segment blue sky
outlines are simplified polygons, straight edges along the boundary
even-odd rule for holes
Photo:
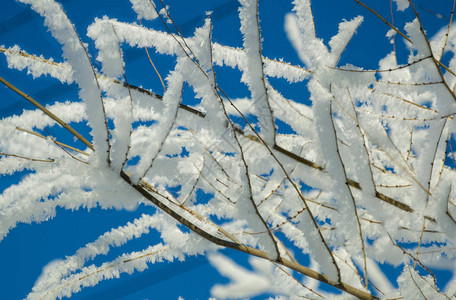
[[[144,213],[151,213],[151,207],[140,206],[136,212],[94,209],[89,212],[83,209],[74,212],[58,209],[55,219],[39,224],[20,224],[0,244],[0,299],[22,299],[29,292],[44,266],[51,260],[73,254],[78,248],[95,239],[110,228],[125,224]],[[212,268],[205,257],[191,257],[181,263],[165,263],[152,265],[145,272],[132,275],[123,275],[120,279],[103,282],[94,288],[89,288],[74,296],[75,299],[175,299],[179,296],[189,299],[208,299],[210,287],[215,283],[228,282]],[[313,7],[317,33],[326,43],[337,31],[338,22],[363,14],[366,18],[341,59],[341,64],[349,63],[366,68],[377,68],[379,60],[392,50],[392,46],[384,36],[388,28],[379,20],[353,0],[331,0],[327,1],[314,1]],[[2,0],[0,4],[0,43],[7,47],[18,45],[27,52],[61,61],[61,48],[44,27],[42,18],[25,6],[13,0]],[[166,2],[175,21],[185,36],[191,35],[196,27],[203,24],[206,11],[213,11],[213,40],[221,44],[237,47],[242,46],[242,37],[239,31],[240,22],[237,16],[238,3],[234,0],[222,0],[218,1],[200,0],[188,1],[175,0]],[[278,0],[261,0],[260,5],[260,16],[263,39],[263,55],[272,58],[281,58],[294,64],[302,65],[283,31],[284,17],[292,8],[290,1]],[[136,22],[136,17],[128,0],[60,0],[84,42],[89,43],[89,52],[96,57],[93,45],[85,35],[87,26],[96,18],[105,15],[126,22]],[[23,72],[8,69],[4,57],[0,56],[0,75],[43,104],[70,99],[77,99],[77,88],[73,85],[63,85],[53,78],[33,78]],[[162,87],[147,59],[144,49],[131,49],[124,47],[126,70],[129,82],[162,93]],[[422,1],[415,1],[420,12],[429,36],[447,24],[453,1]],[[0,117],[10,116],[33,107],[15,94],[1,85],[0,90]],[[228,70],[218,73],[219,85],[233,97],[248,96],[248,89],[239,83],[240,73]],[[158,235],[152,233],[113,251],[107,259],[111,259],[124,251],[138,250],[157,241]],[[279,79],[270,81],[286,97],[308,101],[302,94],[302,90]],[[391,19],[389,1],[365,1],[387,19]],[[172,66],[172,58],[153,56],[154,62],[163,77]],[[26,173],[0,177],[0,191],[20,180]],[[58,136],[60,141],[83,147],[60,130],[56,129],[51,134]],[[397,41],[399,63],[405,63],[407,51],[402,41]],[[248,259],[245,255],[226,249],[225,254],[245,264]],[[395,13],[396,24],[401,28],[409,13]],[[164,30],[159,20],[144,23],[144,25]],[[192,102],[192,90],[185,90],[184,101]],[[87,132],[87,128],[80,126],[79,130]]]

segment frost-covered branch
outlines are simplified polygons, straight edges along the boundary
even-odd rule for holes
[[[183,34],[173,17],[173,11],[161,0],[161,10],[150,0],[130,0],[138,18],[129,23],[106,17],[95,20],[88,28],[86,37],[77,31],[60,4],[50,0],[22,0],[43,16],[46,27],[62,46],[64,62],[26,53],[14,44],[0,47],[10,68],[24,70],[35,78],[46,75],[56,78],[63,84],[77,83],[80,97],[43,106],[0,76],[2,83],[38,108],[0,119],[0,175],[27,173],[17,184],[6,187],[0,195],[0,234],[1,240],[21,222],[41,222],[52,218],[59,208],[71,209],[96,207],[134,210],[140,203],[152,212],[109,231],[65,259],[48,264],[29,296],[51,298],[67,296],[118,274],[144,270],[148,264],[194,255],[209,255],[211,263],[232,283],[211,289],[214,297],[248,297],[270,292],[278,297],[333,298],[337,296],[320,288],[323,283],[345,292],[341,298],[351,295],[362,299],[391,298],[452,298],[456,289],[453,279],[445,289],[439,287],[438,269],[455,262],[456,201],[454,161],[456,61],[456,32],[450,23],[433,38],[429,38],[412,1],[396,0],[398,10],[408,9],[414,14],[404,27],[394,25],[361,1],[354,1],[385,23],[388,36],[399,34],[407,41],[409,49],[403,57],[394,50],[378,62],[378,68],[369,69],[347,63],[352,58],[344,56],[364,18],[359,16],[340,22],[337,33],[325,42],[316,29],[318,23],[309,0],[294,0],[292,10],[285,18],[285,30],[303,66],[266,57],[261,2],[241,0],[239,14],[243,41],[241,49],[215,43],[211,16],[189,36]],[[163,85],[163,95],[130,81],[130,70],[124,59],[125,48],[146,48],[149,61],[164,57],[170,61]],[[87,262],[149,232],[153,229],[161,235],[156,244],[96,265]],[[253,271],[248,271],[215,252],[224,247],[237,250],[262,260],[252,259]],[[226,69],[238,74],[247,95],[240,98],[223,80]],[[402,273],[389,281],[382,264],[401,267]],[[296,90],[299,97],[281,95],[282,85]],[[57,130],[54,126],[63,126],[74,138],[74,144]],[[75,130],[87,125],[91,132],[85,137]],[[141,19],[151,20],[158,19],[150,28],[142,25]],[[187,88],[195,96],[188,100]],[[85,38],[95,47],[86,47]]]

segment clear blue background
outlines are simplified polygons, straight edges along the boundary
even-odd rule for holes
[[[56,218],[40,224],[19,224],[0,244],[0,299],[22,299],[28,294],[44,266],[51,260],[73,254],[80,247],[95,240],[98,236],[113,227],[123,225],[144,213],[153,213],[153,208],[141,206],[134,212],[94,209],[89,212],[83,209],[74,212],[58,209]],[[145,272],[130,275],[123,274],[120,279],[105,281],[93,288],[87,288],[75,295],[74,299],[177,299],[179,295],[187,299],[206,299],[210,296],[209,291],[212,284],[229,282],[211,267],[205,257],[188,257],[185,262],[152,264]],[[332,35],[337,33],[338,23],[344,19],[349,20],[358,15],[364,15],[365,19],[341,60],[341,64],[349,63],[367,68],[377,69],[379,60],[392,50],[392,46],[384,36],[389,28],[353,0],[329,0],[325,1],[313,1],[313,10],[316,21],[317,34],[327,43]],[[0,44],[9,47],[16,44],[29,53],[61,61],[61,47],[44,28],[42,18],[26,6],[11,0],[0,0]],[[242,46],[242,37],[239,31],[240,22],[237,16],[238,2],[233,0],[196,0],[190,1],[175,0],[166,2],[175,21],[184,35],[191,36],[196,27],[203,24],[206,11],[213,11],[213,40],[221,44],[238,47]],[[301,64],[284,31],[284,15],[293,9],[289,0],[260,0],[260,15],[263,38],[263,55],[272,58],[281,58],[294,64]],[[85,35],[87,27],[97,17],[106,16],[127,22],[136,22],[136,17],[128,0],[61,0],[62,5],[75,25],[83,41],[89,43],[89,52],[96,57],[92,42]],[[47,104],[68,99],[77,99],[76,85],[63,85],[53,78],[41,78],[35,79],[23,72],[7,69],[5,57],[0,55],[0,75],[42,103]],[[162,87],[146,56],[144,49],[134,49],[123,47],[128,81],[162,94]],[[439,29],[447,25],[453,1],[421,1],[414,1],[421,14],[427,32],[431,36]],[[0,117],[10,116],[33,107],[7,88],[0,86]],[[240,73],[227,68],[218,70],[219,85],[232,97],[248,96],[248,89],[239,83]],[[113,250],[107,257],[97,258],[94,263],[99,264],[105,260],[112,260],[123,252],[139,250],[158,242],[158,234],[152,233]],[[270,79],[271,83],[285,96],[303,102],[307,102],[304,84],[288,84],[282,79]],[[174,58],[152,55],[154,61],[163,78],[171,68]],[[387,19],[391,19],[389,1],[365,1]],[[82,144],[57,128],[52,128],[51,133],[61,141],[83,148]],[[21,173],[13,176],[0,176],[0,191],[20,180],[27,173]],[[229,250],[222,251],[248,268],[246,255]],[[406,63],[407,52],[402,40],[397,40],[399,63]],[[402,29],[405,20],[411,20],[410,13],[395,13],[396,24]],[[164,30],[159,20],[143,23],[159,30]],[[192,103],[192,91],[187,88],[184,92],[184,102]],[[400,270],[389,268],[390,275],[395,278]],[[84,133],[88,130],[83,127],[77,127]],[[450,277],[444,276],[441,286]],[[268,297],[262,294],[259,299]],[[93,60],[95,67],[100,66]]]

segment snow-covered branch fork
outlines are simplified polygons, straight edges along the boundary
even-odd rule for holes
[[[438,286],[439,279],[432,270],[445,267],[453,273],[455,264],[456,221],[454,144],[456,103],[456,58],[442,59],[447,51],[456,54],[456,34],[450,24],[432,39],[426,35],[418,12],[410,1],[397,0],[398,10],[410,9],[415,16],[403,29],[397,28],[360,0],[355,1],[386,23],[390,38],[403,38],[411,50],[406,62],[393,51],[379,62],[379,70],[368,70],[350,65],[340,66],[340,57],[363,20],[361,16],[339,23],[339,32],[326,44],[316,36],[310,0],[294,0],[294,10],[285,19],[286,32],[304,67],[263,56],[258,1],[240,0],[239,15],[243,40],[243,48],[224,46],[214,42],[210,15],[192,37],[183,37],[163,2],[159,6],[148,0],[130,0],[139,20],[161,18],[164,31],[103,17],[89,26],[87,35],[93,42],[102,69],[95,68],[85,45],[61,6],[52,0],[19,0],[28,4],[45,19],[45,25],[62,46],[65,62],[61,63],[25,52],[17,46],[0,48],[10,68],[25,69],[34,76],[49,75],[66,84],[77,83],[81,101],[57,102],[45,107],[2,76],[0,82],[38,108],[0,120],[0,175],[32,170],[21,182],[6,189],[0,196],[0,239],[20,222],[42,221],[54,216],[57,206],[72,209],[80,207],[134,208],[140,203],[152,204],[158,209],[126,225],[111,230],[64,260],[49,264],[29,295],[30,299],[69,296],[82,288],[122,274],[145,269],[147,264],[198,254],[211,254],[221,247],[232,248],[263,259],[254,276],[270,283],[265,288],[248,291],[214,287],[212,294],[217,298],[248,297],[265,292],[292,299],[299,297],[315,299],[355,296],[361,299],[396,298],[413,299],[450,299],[456,295],[456,279],[452,278],[444,288]],[[163,83],[163,95],[128,82],[122,49],[127,47],[145,48],[154,70],[153,58],[168,55],[176,60]],[[127,253],[100,266],[85,266],[88,261],[132,239],[148,233],[152,229],[161,233],[161,242],[137,252]],[[234,99],[218,77],[228,66],[241,74],[241,83],[248,87],[249,97]],[[61,126],[82,142],[86,149],[64,144],[48,132],[54,126]],[[387,264],[403,268],[395,289],[382,267]],[[287,99],[278,91],[291,84],[302,91],[303,99]],[[87,124],[91,130],[89,139],[74,129],[76,123]],[[321,288],[320,282],[347,293],[339,295]],[[196,98],[189,101],[183,96],[186,88],[193,89]],[[210,258],[218,269],[223,269],[220,256]],[[271,84],[271,78],[284,80],[282,85]],[[242,267],[232,264],[226,274]],[[310,260],[309,267],[302,262],[304,256]]]
[[[204,231],[204,222],[205,218],[199,215],[195,212],[190,211],[184,206],[180,206],[181,211],[175,210],[166,205],[167,200],[161,201],[154,195],[156,191],[146,183],[142,182],[138,184],[132,183],[129,176],[125,172],[121,171],[121,177],[135,188],[142,195],[179,222],[187,227],[200,236],[219,246],[231,248],[252,255],[259,257],[263,259],[270,260],[270,258],[266,252],[245,245],[241,243],[230,234],[221,228],[217,226],[218,233],[223,237],[219,237],[208,232],[213,230]],[[332,281],[326,276],[302,265],[294,261],[291,261],[284,258],[280,258],[277,263],[296,271],[304,275],[330,285],[355,296],[361,299],[379,299],[370,294],[345,283]],[[193,223],[190,217],[189,219],[188,215],[193,216]],[[194,223],[199,223],[203,226],[200,227]]]

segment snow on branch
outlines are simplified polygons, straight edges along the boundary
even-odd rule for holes
[[[240,0],[239,14],[242,49],[216,43],[210,13],[200,27],[184,37],[165,2],[130,0],[136,18],[129,23],[106,17],[94,19],[87,31],[90,47],[60,5],[52,0],[20,0],[44,17],[44,24],[62,47],[64,62],[23,51],[19,45],[0,46],[9,67],[37,77],[50,76],[65,84],[77,83],[80,99],[60,100],[45,106],[0,76],[1,82],[38,108],[0,119],[0,176],[25,175],[15,184],[5,187],[0,194],[0,241],[19,224],[51,220],[60,209],[97,208],[134,210],[141,204],[151,212],[110,230],[64,259],[48,263],[29,295],[28,299],[67,297],[99,282],[146,269],[150,264],[183,259],[190,255],[209,255],[209,262],[231,282],[211,288],[214,298],[252,297],[267,293],[286,300],[301,297],[334,299],[354,296],[361,299],[396,298],[448,299],[454,296],[454,279],[442,290],[436,269],[455,263],[456,194],[454,165],[456,96],[455,57],[446,58],[445,53],[455,54],[454,29],[449,25],[431,39],[423,27],[419,13],[410,1],[395,1],[398,11],[411,10],[413,19],[404,19],[405,27],[398,28],[360,0],[353,4],[367,14],[339,21],[337,33],[326,41],[318,35],[318,23],[309,0],[295,0],[285,19],[284,29],[302,65],[266,57],[263,40],[261,2]],[[365,17],[377,18],[385,23],[385,32],[392,29],[404,38],[410,51],[402,58],[395,50],[378,61],[378,70],[350,64],[344,55]],[[146,49],[148,60],[162,59],[168,62],[162,95],[146,87],[129,82],[131,72],[124,56],[130,48]],[[102,256],[134,239],[150,235],[152,230],[160,234],[154,245],[108,258]],[[224,247],[250,254],[251,271],[216,252]],[[239,74],[239,87],[248,93],[242,96],[223,79],[227,72]],[[402,268],[402,273],[394,279],[384,270],[383,264]],[[88,126],[92,139],[76,131]],[[342,296],[328,291],[325,284],[341,290]],[[156,19],[149,28],[135,22]],[[69,130],[62,135],[59,126]]]

